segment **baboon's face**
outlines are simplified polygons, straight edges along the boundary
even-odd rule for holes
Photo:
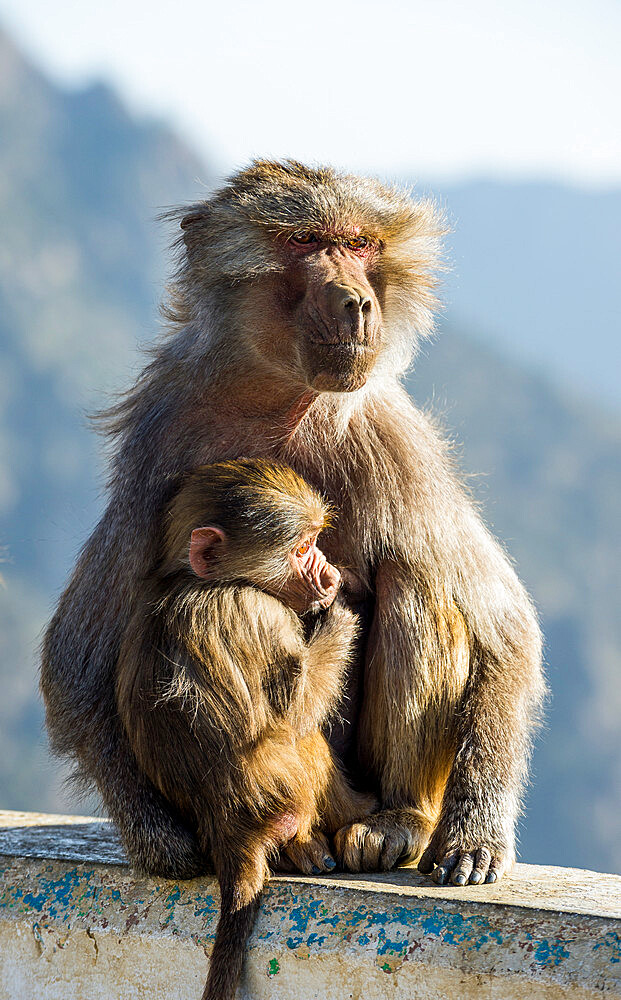
[[[435,278],[433,272],[438,259],[442,220],[430,201],[413,202],[408,195],[373,180],[338,173],[328,168],[309,168],[295,161],[258,161],[237,175],[208,201],[199,203],[180,218],[185,250],[169,313],[179,324],[202,323],[210,309],[221,336],[222,358],[230,341],[233,360],[257,361],[255,383],[294,386],[296,392],[353,392],[364,386],[374,372],[402,372],[407,368],[418,340],[432,332]]]
[[[287,240],[283,247],[285,258],[284,274],[280,274],[283,290],[281,301],[295,332],[296,346],[303,372],[309,386],[319,391],[354,391],[365,384],[378,356],[381,339],[381,308],[377,293],[372,284],[373,266],[381,250],[377,244],[354,229],[348,233],[324,234],[309,232]]]

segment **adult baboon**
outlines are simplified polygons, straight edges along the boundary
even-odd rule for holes
[[[431,331],[434,277],[441,225],[433,206],[375,182],[297,163],[258,162],[236,176],[211,198],[177,214],[183,231],[178,272],[167,308],[171,329],[133,389],[109,415],[109,432],[117,439],[108,509],[85,547],[45,638],[42,679],[49,729],[56,752],[74,757],[82,773],[97,785],[135,866],[164,875],[190,876],[202,868],[195,838],[139,769],[114,709],[114,672],[120,644],[142,584],[161,551],[162,515],[181,473],[200,464],[242,456],[263,456],[288,463],[341,510],[337,525],[325,535],[324,550],[331,563],[349,568],[367,595],[360,608],[369,621],[360,641],[359,664],[341,710],[346,723],[334,732],[333,745],[357,783],[380,796],[381,812],[340,832],[336,842],[343,864],[352,871],[387,868],[424,850],[420,865],[440,882],[494,881],[514,858],[514,833],[533,722],[541,697],[540,636],[532,606],[501,549],[489,535],[453,471],[445,445],[399,384],[418,339]]]

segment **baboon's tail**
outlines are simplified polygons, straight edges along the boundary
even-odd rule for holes
[[[246,944],[251,933],[260,907],[263,889],[262,885],[253,893],[249,893],[248,884],[240,880],[220,882],[221,902],[220,913],[213,950],[211,955],[209,973],[202,1000],[234,1000],[243,962]]]

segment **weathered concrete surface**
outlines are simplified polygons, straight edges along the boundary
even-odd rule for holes
[[[479,887],[435,887],[411,869],[374,877],[276,878],[269,885],[250,945],[240,997],[256,1000],[358,1000],[498,1000],[621,997],[621,877],[574,870],[521,865],[498,885]],[[0,813],[0,1000],[125,1000],[131,998],[190,1000],[201,995],[218,912],[218,888],[210,877],[183,883],[132,877],[109,823],[86,818]]]

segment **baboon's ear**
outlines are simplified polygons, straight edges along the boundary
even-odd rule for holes
[[[180,221],[180,227],[183,231],[183,238],[186,246],[189,250],[195,240],[199,238],[202,230],[208,223],[210,214],[210,209],[206,203],[204,207],[200,205],[190,210]]]
[[[223,554],[226,543],[226,536],[223,530],[214,526],[205,526],[192,530],[189,551],[189,560],[191,568],[196,575],[204,579],[209,577],[216,561]]]
[[[183,230],[189,229],[206,220],[208,215],[207,210],[200,210],[192,211],[186,215],[181,219],[180,226]]]

